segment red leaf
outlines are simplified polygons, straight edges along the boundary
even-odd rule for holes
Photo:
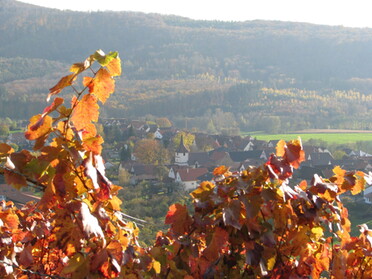
[[[219,253],[221,252],[222,248],[228,244],[228,241],[229,235],[227,231],[217,226],[213,234],[212,239],[208,246],[207,247],[203,252],[203,256],[204,256],[211,262],[219,258]]]
[[[184,233],[188,231],[188,229],[192,222],[192,220],[188,213],[187,209],[185,205],[178,204],[174,204],[169,207],[169,210],[165,218],[165,224],[170,224],[173,232],[179,235],[183,235]]]

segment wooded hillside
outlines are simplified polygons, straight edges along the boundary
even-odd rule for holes
[[[118,95],[109,102],[106,116],[142,116],[149,114],[169,117],[175,122],[188,116],[198,129],[205,129],[211,116],[216,119],[213,124],[219,132],[225,128],[218,123],[219,118],[227,117],[231,111],[237,112],[234,104],[241,103],[245,105],[238,108],[240,115],[234,115],[233,126],[243,130],[261,129],[251,113],[258,110],[259,116],[279,118],[279,127],[283,130],[290,130],[292,126],[300,125],[306,128],[328,128],[369,129],[372,83],[372,30],[272,21],[223,22],[219,21],[198,21],[180,17],[128,12],[74,12],[43,8],[11,0],[0,0],[0,81],[1,117],[28,118],[35,109],[40,109],[44,94],[48,89],[47,85],[55,82],[56,77],[65,74],[57,70],[96,49],[116,49],[122,54],[125,77],[118,81]],[[300,115],[294,113],[298,102],[305,109]],[[344,96],[350,96],[346,110]],[[31,107],[20,110],[14,107]],[[256,103],[251,102],[252,97],[256,98]],[[53,60],[54,68],[49,67]],[[270,91],[276,94],[265,94]]]

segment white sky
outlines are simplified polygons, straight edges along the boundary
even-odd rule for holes
[[[331,25],[341,25],[351,27],[372,27],[372,0],[181,0],[103,0],[99,1],[95,0],[20,0],[20,1],[48,7],[81,11],[113,10],[122,11],[139,11],[150,13],[170,14],[183,16],[195,19],[234,21],[239,21],[259,19],[304,22]]]

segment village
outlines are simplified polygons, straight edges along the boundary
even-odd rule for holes
[[[213,170],[217,167],[223,165],[230,167],[230,172],[240,172],[251,166],[257,166],[266,162],[271,154],[275,152],[275,147],[279,140],[262,141],[250,136],[210,135],[198,132],[190,133],[180,130],[170,125],[162,127],[156,124],[149,124],[145,121],[121,119],[106,119],[103,123],[104,127],[120,131],[120,135],[127,135],[127,140],[121,144],[121,151],[117,148],[109,148],[105,150],[104,157],[108,168],[115,166],[115,162],[121,161],[115,171],[118,175],[119,184],[126,183],[133,185],[146,181],[155,187],[154,193],[159,185],[177,185],[187,192],[194,190],[202,181],[209,181],[213,179]],[[310,182],[316,174],[322,177],[332,177],[335,165],[349,171],[357,170],[369,173],[372,169],[372,155],[360,150],[343,149],[343,158],[335,158],[327,148],[319,146],[309,145],[305,143],[304,148],[306,160],[296,172],[293,178],[294,183],[298,183],[303,180]],[[138,158],[140,150],[136,150],[136,146],[140,141],[156,141],[160,146],[168,151],[169,160],[156,160],[152,163],[145,163]],[[358,197],[362,202],[372,203],[372,187],[367,186],[362,195]],[[162,192],[164,187],[158,187],[158,192]],[[167,153],[159,151],[161,156]],[[132,142],[132,148],[128,143]]]
[[[159,194],[172,192],[175,187],[187,192],[194,190],[203,181],[213,181],[213,170],[217,167],[223,165],[229,167],[231,172],[240,172],[251,166],[257,166],[266,162],[275,149],[278,140],[262,141],[250,136],[213,135],[197,132],[188,132],[176,129],[167,118],[164,125],[164,119],[158,123],[146,121],[114,118],[116,119],[103,119],[100,124],[105,136],[105,147],[102,154],[105,161],[106,171],[114,184],[134,186],[142,182],[147,182],[152,188],[152,193]],[[303,180],[310,182],[316,174],[322,177],[332,177],[335,165],[349,171],[356,170],[368,173],[372,171],[372,155],[360,150],[343,149],[343,158],[335,158],[326,147],[311,145],[305,143],[303,147],[305,152],[306,161],[302,163],[299,169],[294,172],[293,182],[298,183]],[[8,134],[7,143],[16,145],[20,148],[32,149],[32,143],[25,139],[23,132]],[[4,186],[0,194],[17,203],[28,201],[32,193],[17,194],[19,197]],[[365,191],[355,199],[372,205],[372,188],[367,185]],[[141,152],[145,152],[142,157],[152,157],[147,153],[151,148],[155,152],[153,160],[141,160]],[[144,148],[137,148],[142,141]]]

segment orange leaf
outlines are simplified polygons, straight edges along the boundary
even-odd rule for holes
[[[112,77],[113,76],[120,76],[121,74],[121,61],[119,57],[117,57],[109,62],[106,66],[109,71]]]
[[[14,152],[14,149],[9,145],[4,143],[0,143],[0,156],[5,156],[9,155]]]
[[[10,229],[17,229],[19,224],[19,219],[17,215],[12,213],[0,213],[0,220],[2,220],[6,227]]]
[[[39,114],[34,116],[30,119],[30,125],[29,123],[28,129],[25,134],[25,137],[29,140],[34,140],[41,137],[45,136],[51,131],[52,125],[52,119],[50,116],[46,115],[45,117],[41,117],[41,115]]]
[[[84,96],[83,97],[73,110],[72,117],[71,115],[71,120],[78,131],[83,130],[93,121],[94,122],[98,121],[99,110],[98,112],[99,107],[97,103],[97,98],[94,96],[89,94]],[[73,101],[73,102],[76,101],[76,97]]]
[[[63,90],[62,89],[68,86],[72,85],[73,81],[75,80],[77,75],[75,74],[71,74],[67,76],[65,76],[62,78],[60,80],[55,86],[49,89],[50,93],[48,94],[47,101],[49,101],[51,96],[59,93]]]
[[[276,155],[279,157],[283,157],[285,153],[286,143],[284,140],[280,140],[277,144],[276,149]]]
[[[83,85],[88,87],[89,88],[89,92],[93,94],[103,103],[107,100],[111,93],[113,93],[115,88],[115,82],[112,78],[110,74],[106,69],[102,68],[97,72],[95,78],[88,77],[84,77],[83,84]]]
[[[217,176],[225,174],[225,173],[230,169],[223,165],[221,166],[220,166],[214,169],[213,174],[215,176]]]
[[[83,146],[86,150],[91,151],[96,155],[97,155],[101,154],[102,148],[102,144],[104,141],[102,137],[98,135],[98,136],[87,139],[83,141]]]

